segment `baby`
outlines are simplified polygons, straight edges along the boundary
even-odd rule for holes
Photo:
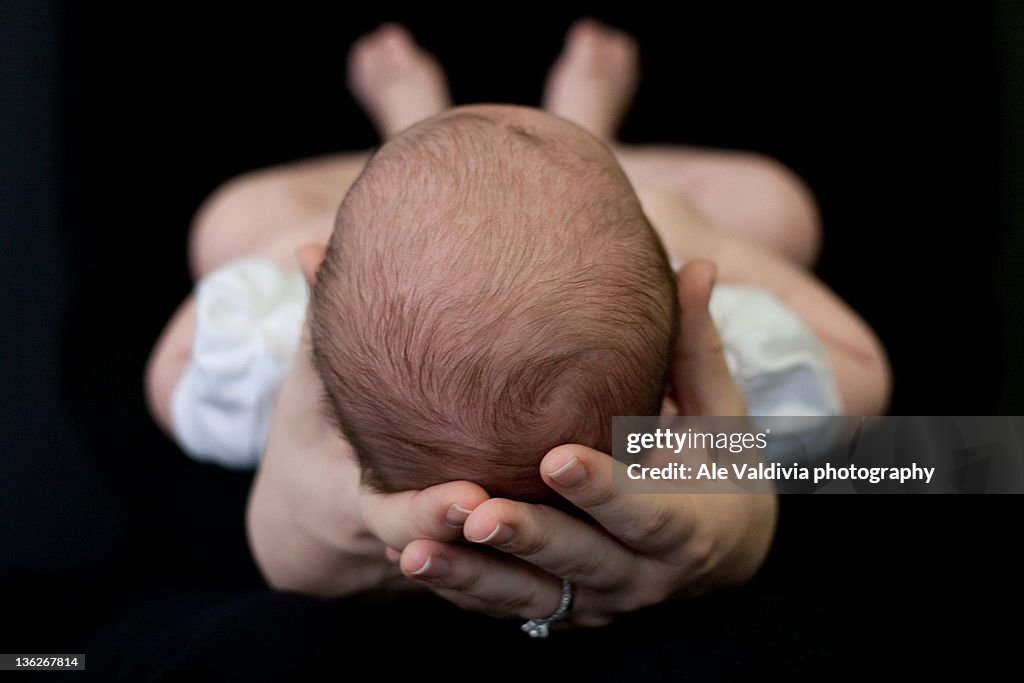
[[[609,452],[612,416],[660,413],[679,317],[672,261],[709,255],[725,278],[776,286],[778,298],[759,288],[719,284],[710,303],[733,371],[753,414],[837,414],[843,398],[864,393],[846,380],[877,347],[854,315],[810,277],[763,250],[718,234],[683,200],[660,193],[647,194],[643,207],[625,172],[605,144],[577,125],[537,109],[488,105],[453,109],[388,134],[390,138],[366,164],[341,204],[321,263],[307,263],[310,300],[297,269],[280,267],[299,246],[320,236],[323,223],[305,222],[263,241],[254,258],[224,261],[200,280],[196,296],[171,323],[149,366],[149,397],[155,416],[194,457],[236,466],[256,464],[274,418],[277,389],[298,364],[293,362],[305,320],[317,379],[325,398],[321,419],[334,422],[355,449],[365,483],[380,491],[413,490],[456,479],[474,480],[495,496],[537,501],[547,496],[536,467],[546,451],[562,443],[579,443]],[[401,49],[414,50],[406,35],[389,28],[378,31],[379,59],[391,59],[385,42],[404,39]],[[876,404],[884,401],[884,386],[875,388]],[[605,32],[608,50],[617,37]]]
[[[457,109],[416,126],[384,145],[346,196],[313,291],[311,310],[314,356],[334,416],[359,455],[366,481],[385,491],[404,490],[457,479],[477,480],[493,495],[531,499],[546,490],[536,472],[541,457],[556,444],[579,443],[609,451],[612,416],[656,414],[660,410],[677,322],[674,278],[664,252],[626,177],[603,146],[579,128],[539,112],[496,106]]]

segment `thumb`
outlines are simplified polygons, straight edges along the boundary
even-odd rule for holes
[[[727,366],[722,342],[708,308],[711,292],[718,272],[714,262],[697,258],[687,263],[678,273],[678,292],[680,307],[680,330],[673,356],[671,372],[671,384],[682,415],[747,415],[745,400]]]

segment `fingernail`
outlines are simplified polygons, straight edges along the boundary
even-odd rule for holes
[[[446,523],[451,526],[456,527],[462,527],[468,517],[472,511],[463,507],[456,503],[451,505],[446,514]]]
[[[428,555],[421,567],[410,573],[414,576],[426,578],[432,578],[441,577],[447,574],[449,569],[449,564],[447,560],[443,558]]]
[[[499,522],[492,531],[483,538],[477,539],[469,538],[470,541],[477,543],[491,543],[498,544],[505,543],[511,540],[514,535],[514,529]]]
[[[566,463],[553,471],[548,472],[548,475],[561,485],[567,487],[573,487],[578,485],[583,482],[586,477],[586,470],[581,464],[578,458],[574,456]]]

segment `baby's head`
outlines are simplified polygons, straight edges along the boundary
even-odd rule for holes
[[[661,246],[625,176],[605,146],[578,127],[537,110],[502,105],[460,108],[417,125],[382,146],[345,198],[312,295],[313,352],[333,416],[358,454],[366,484],[381,491],[416,489],[461,478],[479,483],[492,495],[535,501],[549,496],[537,468],[546,451],[563,443],[579,443],[609,452],[612,416],[659,414],[677,321],[675,281]]]

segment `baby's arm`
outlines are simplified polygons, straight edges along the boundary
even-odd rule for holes
[[[300,161],[246,173],[223,184],[203,203],[194,220],[189,240],[190,261],[193,274],[197,279],[220,265],[240,256],[259,254],[280,262],[291,258],[296,248],[309,243],[326,243],[331,233],[336,212],[341,201],[362,170],[368,158],[369,153],[351,153]]]
[[[821,341],[830,360],[845,414],[871,415],[883,412],[889,400],[891,377],[885,352],[869,326],[841,299],[811,274],[798,268],[789,261],[763,248],[716,229],[684,199],[673,193],[642,193],[641,198],[645,211],[664,242],[670,258],[682,262],[695,258],[708,258],[717,264],[720,281],[760,286],[770,291],[802,319]]]

